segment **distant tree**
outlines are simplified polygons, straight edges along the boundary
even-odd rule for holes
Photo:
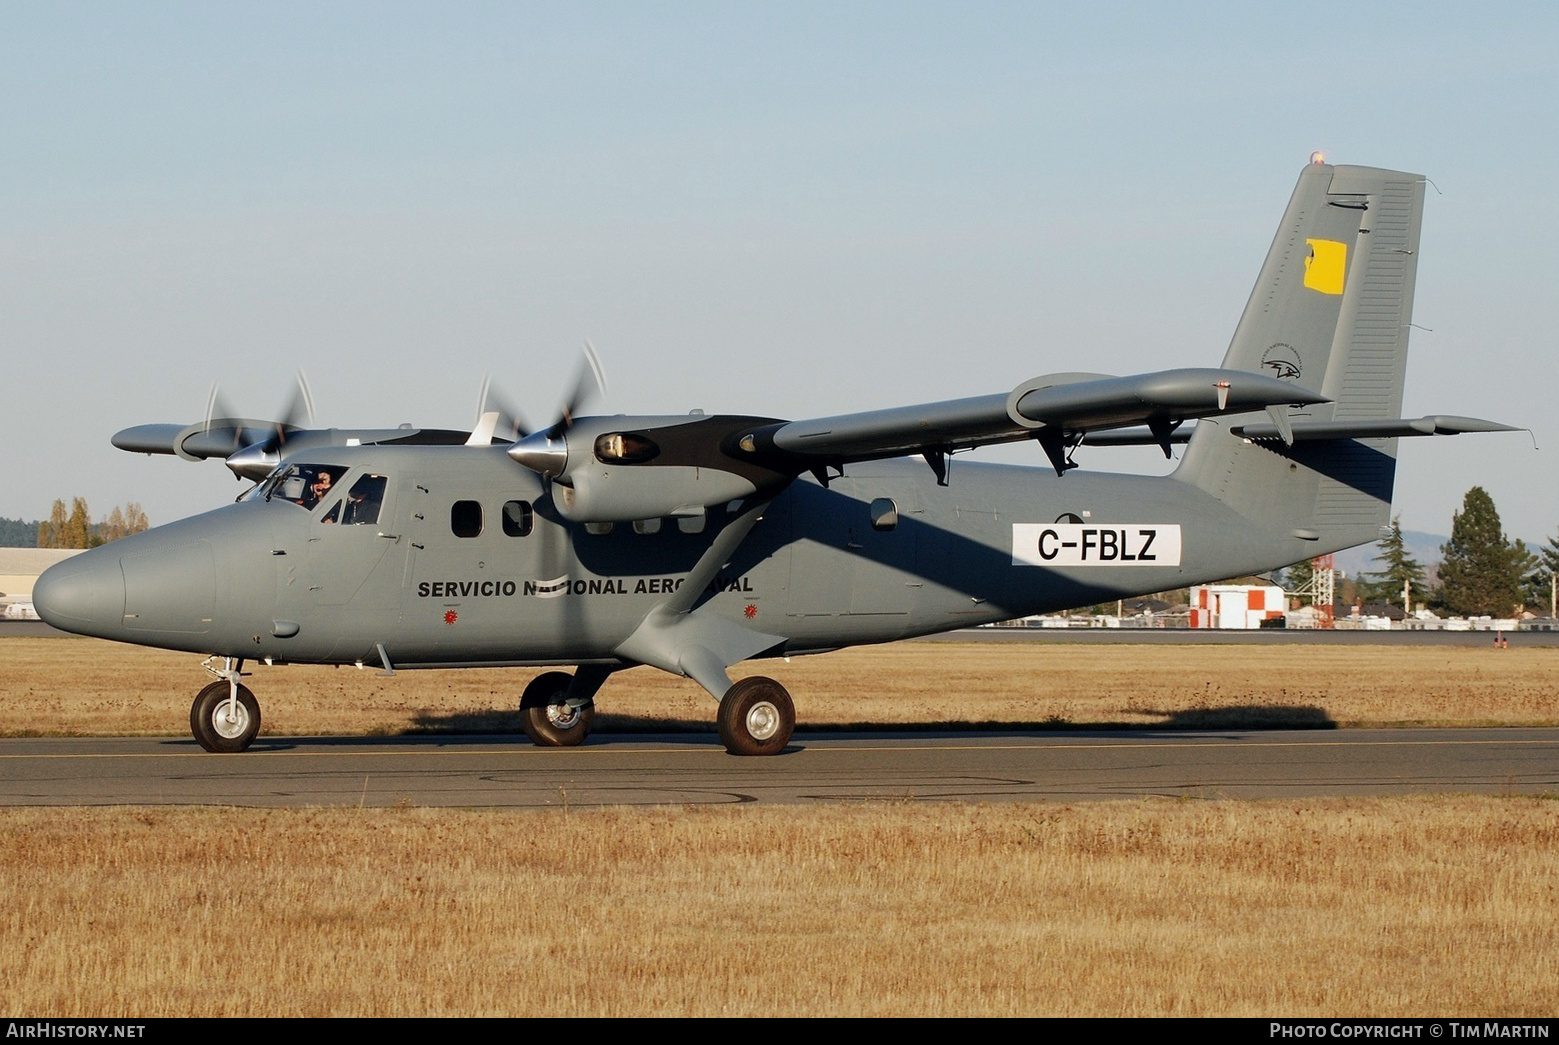
[[[36,547],[40,522],[0,517],[0,547]]]
[[[1545,613],[1548,603],[1548,588],[1547,575],[1542,571],[1540,555],[1529,548],[1519,537],[1513,544],[1513,555],[1520,580],[1523,608],[1535,609],[1541,608]]]
[[[67,522],[65,542],[61,547],[72,548],[88,548],[101,541],[94,542],[88,505],[84,498],[73,498],[71,512]]]
[[[1403,603],[1404,585],[1409,588],[1408,603],[1416,596],[1422,599],[1427,595],[1424,567],[1415,560],[1407,549],[1400,525],[1400,515],[1392,519],[1390,534],[1380,540],[1374,561],[1383,564],[1383,569],[1363,573],[1359,587],[1361,597],[1366,601],[1385,602],[1395,605]],[[1411,605],[1404,605],[1404,613],[1411,613]]]
[[[1532,576],[1537,590],[1536,604],[1545,613],[1551,613],[1553,609],[1554,577],[1559,574],[1559,532],[1537,551],[1537,566]]]
[[[1475,486],[1465,494],[1462,511],[1453,514],[1451,539],[1441,547],[1443,558],[1439,568],[1440,585],[1436,593],[1435,603],[1452,613],[1466,616],[1483,615],[1502,617],[1518,612],[1523,603],[1522,578],[1526,559],[1530,558],[1523,545],[1513,544],[1504,536],[1499,516],[1491,497],[1480,487]]]
[[[106,518],[94,526],[93,531],[97,543],[105,543],[149,529],[148,517],[137,502],[131,502],[123,506],[115,506]]]
[[[1346,606],[1356,606],[1366,599],[1358,583],[1354,578],[1343,577],[1334,581],[1334,603]]]
[[[53,504],[49,520],[39,523],[37,546],[41,548],[61,548],[70,546],[61,542],[65,540],[68,518],[64,500],[56,499]]]
[[[149,529],[148,517],[138,503],[132,502],[122,507],[115,507],[105,520],[94,524],[91,520],[86,500],[74,497],[68,514],[63,500],[55,500],[49,520],[36,524],[37,546],[44,548],[83,548],[94,547],[118,538]]]
[[[1313,578],[1314,569],[1312,560],[1302,560],[1284,568],[1282,572],[1283,587],[1289,591],[1298,591],[1307,587]]]
[[[104,520],[97,527],[97,534],[103,543],[111,541],[127,535],[126,526],[123,509],[116,505]]]

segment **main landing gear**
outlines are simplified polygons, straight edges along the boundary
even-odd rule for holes
[[[586,738],[593,724],[594,712],[593,699],[580,704],[570,703],[569,694],[575,678],[567,673],[553,671],[538,676],[525,688],[521,703],[522,728],[534,744],[545,747],[577,746]]]
[[[198,692],[192,704],[190,715],[191,733],[205,751],[220,753],[235,753],[245,751],[257,736],[261,722],[260,708],[252,692],[238,681],[241,676],[242,659],[225,658],[223,670],[211,667],[210,658],[206,663],[207,670],[219,678]]]
[[[611,670],[587,665],[573,675],[556,670],[537,676],[525,689],[521,703],[521,725],[531,741],[541,747],[569,747],[583,743],[593,724],[595,711],[592,699]],[[720,740],[728,752],[735,755],[773,755],[785,750],[795,727],[795,709],[790,695],[780,683],[767,677],[751,677],[729,686],[720,702],[717,721]]]
[[[736,683],[729,688],[720,702],[717,721],[720,738],[729,753],[736,755],[770,755],[780,753],[789,742],[795,725],[794,705],[788,692],[781,684],[770,678],[754,676]]]
[[[546,672],[534,678],[524,691],[521,702],[521,719],[524,732],[537,746],[548,747],[578,746],[587,737],[593,724],[595,714],[593,697],[616,668],[597,665],[581,665],[572,676],[565,672]]]

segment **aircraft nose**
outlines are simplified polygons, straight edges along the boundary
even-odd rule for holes
[[[47,569],[33,585],[33,604],[40,617],[54,627],[73,632],[90,632],[121,624],[125,606],[125,587],[123,574],[118,556],[102,556],[89,552],[73,557]]]

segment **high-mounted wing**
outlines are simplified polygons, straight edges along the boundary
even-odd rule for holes
[[[1060,474],[1074,465],[1066,456],[1087,431],[1146,424],[1167,452],[1175,428],[1188,418],[1267,410],[1277,424],[1286,421],[1286,408],[1326,402],[1322,396],[1297,385],[1247,371],[1192,368],[1128,377],[1064,373],[1033,379],[1007,393],[812,420],[790,421],[727,415],[670,417],[595,417],[578,419],[565,430],[536,431],[518,440],[506,451],[514,460],[553,481],[553,502],[562,516],[575,521],[604,522],[700,514],[709,507],[754,496],[768,497],[808,470],[826,484],[830,469],[839,470],[849,463],[918,454],[924,456],[943,484],[947,482],[947,454],[977,446],[1036,438]]]
[[[186,460],[222,459],[237,477],[261,481],[287,456],[299,450],[321,447],[397,443],[465,443],[467,433],[417,429],[408,424],[392,429],[339,430],[314,428],[314,400],[303,371],[296,374],[296,386],[275,419],[258,419],[239,416],[227,408],[218,387],[213,384],[203,421],[192,425],[144,424],[121,430],[112,437],[112,445],[130,452],[174,455]]]
[[[921,454],[945,486],[949,454],[982,445],[1033,439],[1043,448],[1059,476],[1075,466],[1070,453],[1084,440],[1101,445],[1154,444],[1168,456],[1172,444],[1184,441],[1182,423],[1194,418],[1210,424],[1227,415],[1244,415],[1231,432],[1246,439],[1313,440],[1510,430],[1508,426],[1467,418],[1439,417],[1343,423],[1311,418],[1328,410],[1330,399],[1290,381],[1230,368],[1187,368],[1126,377],[1071,373],[1040,377],[1000,394],[808,420],[788,421],[727,415],[580,418],[566,431],[540,430],[514,442],[508,456],[553,482],[553,502],[562,516],[584,523],[698,515],[710,507],[752,497],[769,498],[798,475],[810,471],[825,484],[849,463]],[[1250,414],[1264,411],[1271,421],[1249,424]]]
[[[408,425],[390,429],[305,429],[264,420],[243,418],[215,418],[184,427],[177,424],[144,424],[121,430],[112,437],[113,446],[130,452],[173,455],[189,461],[222,458],[237,477],[260,481],[278,465],[283,447],[287,454],[315,447],[386,444],[461,444],[469,439],[467,432],[421,429]]]
[[[1032,438],[1039,442],[1059,475],[1075,465],[1068,456],[1087,433],[1143,425],[1167,456],[1176,430],[1185,420],[1266,410],[1279,428],[1287,426],[1287,408],[1328,402],[1325,397],[1291,382],[1245,371],[1209,368],[1185,368],[1125,377],[1073,373],[1048,375],[1021,384],[1008,393],[908,407],[769,425],[744,434],[739,445],[753,454],[817,470],[852,462],[923,453],[944,482],[946,454],[970,447]]]

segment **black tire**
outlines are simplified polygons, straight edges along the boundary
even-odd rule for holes
[[[564,701],[573,678],[566,672],[546,672],[532,680],[525,690],[521,702],[522,728],[531,742],[542,747],[566,747],[580,745],[589,734],[594,718],[593,702],[579,708],[572,708]]]
[[[190,714],[191,733],[205,751],[217,753],[237,753],[246,750],[257,736],[261,723],[260,707],[252,692],[241,684],[237,687],[236,718],[231,722],[226,717],[231,687],[227,681],[216,681],[202,689],[193,701]]]
[[[795,713],[792,699],[784,687],[776,681],[765,677],[751,677],[734,684],[721,700],[718,716],[719,735],[728,752],[735,755],[772,755],[783,751],[790,739],[795,725]]]

